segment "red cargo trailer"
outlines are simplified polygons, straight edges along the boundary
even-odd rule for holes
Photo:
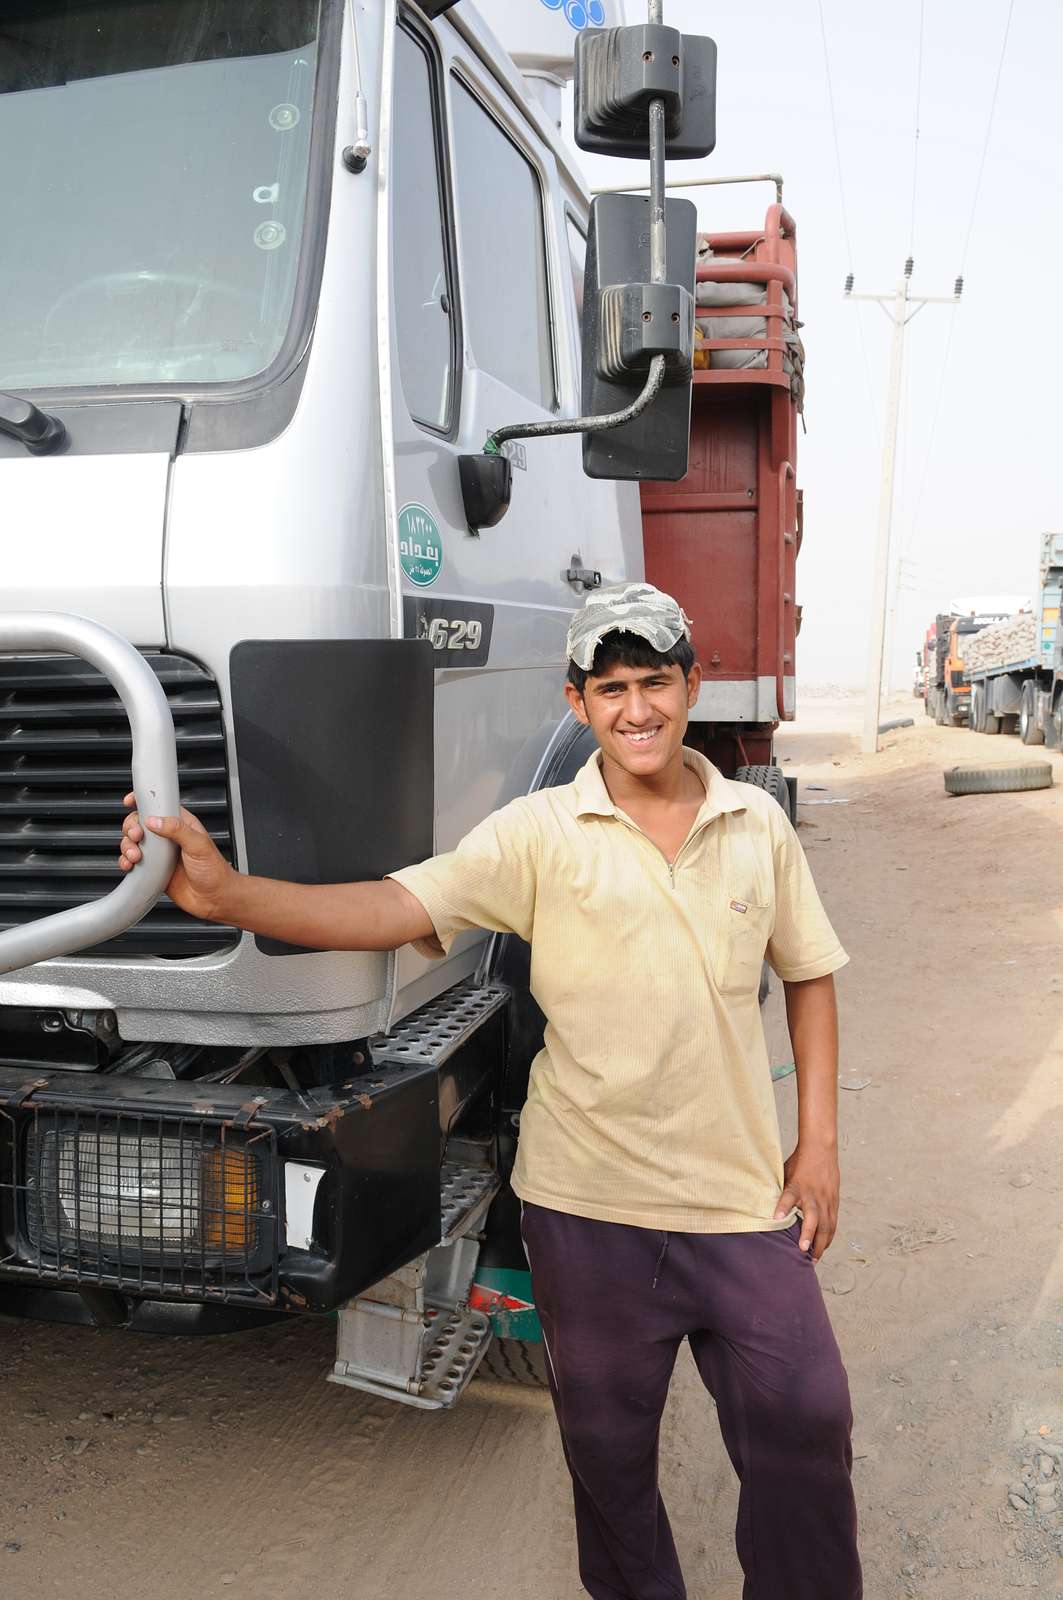
[[[795,568],[802,535],[802,502],[795,475],[798,419],[803,397],[803,355],[797,317],[796,228],[782,204],[770,206],[762,231],[700,235],[696,315],[699,335],[695,363],[689,470],[680,483],[645,483],[642,493],[646,578],[679,598],[692,619],[695,645],[706,678],[692,717],[689,740],[729,776],[746,767],[759,769],[753,778],[784,797],[780,770],[771,766],[774,728],[795,713],[795,643],[801,615],[795,601]]]

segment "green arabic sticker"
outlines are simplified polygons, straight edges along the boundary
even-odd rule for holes
[[[430,586],[438,577],[442,561],[442,542],[439,527],[432,513],[425,507],[417,503],[409,503],[401,508],[398,519],[399,549],[402,568],[412,583],[420,587]]]

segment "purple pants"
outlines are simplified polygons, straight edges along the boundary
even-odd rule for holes
[[[847,1380],[810,1256],[798,1250],[799,1222],[784,1231],[720,1234],[666,1232],[592,1220],[528,1204],[523,1207],[523,1234],[545,1338],[554,1404],[573,1485],[581,1579],[593,1600],[685,1600],[686,1590],[658,1483],[658,1428],[681,1340],[687,1337],[701,1377],[716,1402],[723,1440],[741,1483],[735,1545],[745,1577],[743,1600],[860,1600],[862,1588],[851,1477],[851,1410]]]

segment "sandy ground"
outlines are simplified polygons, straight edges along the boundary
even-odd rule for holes
[[[949,761],[1023,755],[1018,741],[932,727],[914,701],[917,727],[889,735],[878,758],[858,756],[859,702],[809,699],[779,753],[803,783],[802,836],[827,903],[854,961],[839,980],[843,1014],[843,1214],[838,1237],[818,1270],[850,1373],[856,1419],[855,1466],[868,1599],[1001,1600],[1020,1589],[1063,1600],[1063,1539],[1048,1477],[1040,1498],[1022,1479],[1053,1468],[1063,1431],[1063,1169],[1063,960],[1060,956],[1063,759],[1053,791],[957,799],[944,796],[941,769]],[[186,1342],[0,1321],[4,1397],[0,1462],[0,1595],[27,1600],[92,1593],[123,1600],[211,1597],[435,1600],[502,1589],[513,1600],[577,1600],[566,1479],[546,1397],[479,1380],[452,1415],[424,1415],[325,1384],[333,1337],[328,1326],[285,1325],[227,1339]],[[662,1477],[693,1600],[738,1600],[741,1586],[731,1541],[737,1488],[719,1441],[712,1408],[685,1357],[674,1382],[662,1443]],[[789,1054],[776,993],[767,1014],[774,1060]],[[784,1135],[794,1126],[793,1077],[777,1087]]]

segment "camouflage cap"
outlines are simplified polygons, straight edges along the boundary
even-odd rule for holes
[[[644,639],[663,655],[683,638],[691,639],[691,623],[675,599],[647,583],[625,583],[594,591],[588,597],[583,608],[574,614],[567,634],[566,651],[568,658],[584,671],[591,670],[598,645],[606,635],[617,632],[632,633]]]

